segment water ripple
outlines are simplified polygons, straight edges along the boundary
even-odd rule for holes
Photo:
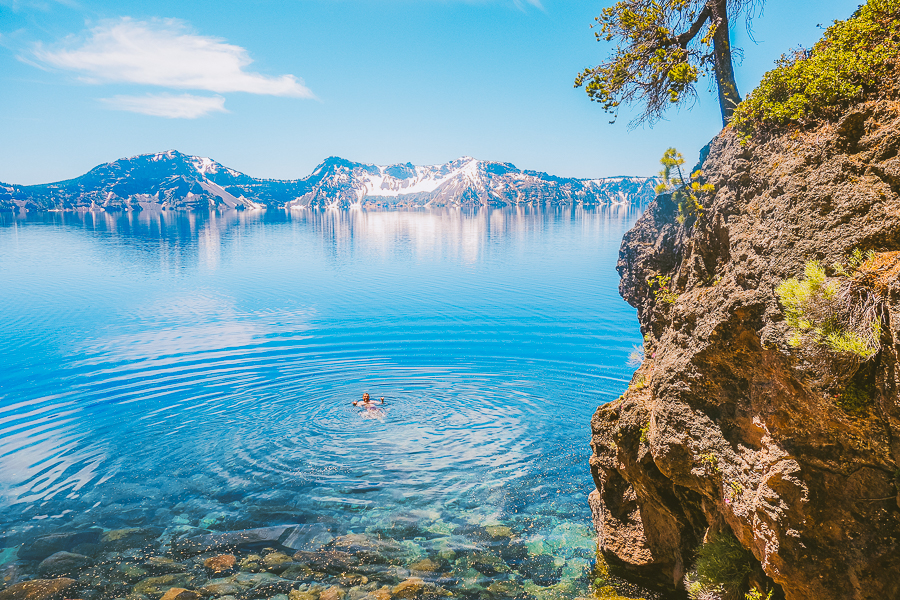
[[[306,215],[262,224],[245,219],[190,223],[191,236],[181,237],[178,221],[141,226],[140,216],[124,231],[94,217],[65,215],[52,229],[41,223],[19,225],[16,244],[0,229],[0,274],[8,284],[0,293],[0,308],[8,317],[0,326],[0,343],[12,366],[0,375],[0,500],[7,523],[54,515],[64,519],[109,507],[139,507],[132,519],[191,510],[241,514],[245,524],[305,518],[341,519],[347,510],[392,514],[424,510],[479,514],[488,521],[504,511],[536,510],[578,513],[590,483],[585,467],[589,414],[598,404],[616,397],[627,383],[626,357],[637,337],[632,311],[614,295],[617,240],[634,215],[549,215],[538,212],[464,216],[449,214]],[[365,390],[388,401],[378,414],[350,405]],[[65,257],[49,254],[48,247],[68,247]]]

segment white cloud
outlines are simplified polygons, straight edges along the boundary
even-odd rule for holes
[[[197,118],[213,112],[228,112],[224,106],[225,98],[221,96],[206,97],[187,94],[178,95],[164,94],[150,94],[143,96],[132,96],[122,95],[101,99],[103,103],[113,109],[169,118]]]
[[[223,39],[193,34],[185,22],[172,19],[136,20],[124,18],[104,21],[90,31],[86,39],[71,38],[56,49],[48,49],[38,43],[32,54],[42,64],[79,73],[85,80],[96,83],[111,82],[151,85],[170,88],[203,90],[220,93],[237,92],[303,98],[314,98],[313,92],[294,75],[268,76],[243,70],[252,62],[245,48],[227,43]]]

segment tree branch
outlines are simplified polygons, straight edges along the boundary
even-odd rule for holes
[[[682,48],[686,48],[688,43],[697,35],[704,24],[711,17],[711,11],[708,5],[706,5],[699,15],[697,19],[688,30],[675,38],[676,43]]]

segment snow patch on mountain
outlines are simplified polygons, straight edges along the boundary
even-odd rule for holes
[[[224,166],[210,158],[186,155],[174,150],[137,156],[104,164],[75,179],[37,186],[15,186],[0,184],[0,210],[106,210],[189,209],[196,210],[325,207],[341,208],[365,205],[392,206],[496,206],[516,204],[553,204],[586,205],[643,203],[653,198],[654,178],[622,177],[599,179],[562,178],[535,171],[523,171],[508,163],[485,161],[466,156],[445,164],[416,166],[409,163],[384,166],[353,162],[337,157],[326,158],[308,177],[297,180],[274,180],[254,178]]]

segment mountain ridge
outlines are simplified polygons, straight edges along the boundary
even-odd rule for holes
[[[256,178],[225,166],[212,159],[169,150],[119,159],[95,167],[79,177],[45,184],[31,185],[0,184],[0,211],[87,210],[119,211],[123,210],[172,209],[202,210],[322,207],[343,208],[366,205],[389,206],[497,206],[521,204],[573,204],[586,205],[644,203],[652,199],[656,178],[623,176],[591,179],[564,178],[533,170],[520,170],[510,163],[480,160],[467,156],[439,165],[416,166],[409,162],[383,166],[356,162],[336,156],[327,157],[306,178],[285,180]]]

